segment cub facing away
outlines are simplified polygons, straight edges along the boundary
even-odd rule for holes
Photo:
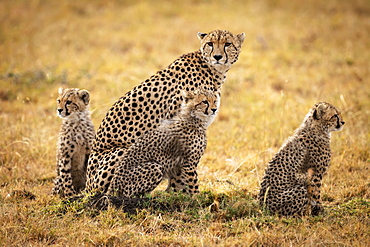
[[[87,163],[94,137],[94,127],[90,117],[89,105],[90,95],[88,91],[74,88],[63,89],[62,87],[58,89],[59,96],[57,100],[57,115],[62,118],[62,124],[60,128],[59,137],[57,148],[57,176],[54,182],[52,193],[61,195],[63,197],[68,197],[76,194],[85,188],[86,178],[86,171]]]
[[[219,93],[201,91],[203,92],[189,92],[184,96],[184,100],[179,114],[171,119],[163,120],[157,129],[147,133],[127,149],[121,152],[121,156],[114,161],[118,164],[112,181],[108,189],[108,194],[112,195],[128,197],[135,196],[150,192],[156,188],[163,179],[169,179],[167,190],[180,191],[191,194],[199,192],[197,170],[198,163],[204,152],[206,147],[206,129],[211,124],[215,117],[219,106]]]
[[[314,105],[306,116],[302,124],[273,157],[266,168],[262,181],[259,196],[260,204],[265,206],[271,213],[275,213],[286,216],[298,216],[310,214],[317,215],[323,211],[320,198],[320,189],[323,177],[328,169],[331,157],[330,144],[331,131],[340,131],[345,123],[338,109],[329,103],[321,102]]]

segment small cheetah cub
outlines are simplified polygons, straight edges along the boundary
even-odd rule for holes
[[[329,103],[321,102],[314,105],[305,118],[302,124],[273,157],[266,168],[264,176],[262,180],[259,196],[260,204],[266,207],[270,212],[285,216],[317,215],[323,212],[320,197],[320,188],[322,183],[322,179],[328,169],[331,157],[330,144],[331,131],[340,131],[345,123],[338,109]]]
[[[62,118],[62,124],[60,129],[59,138],[57,149],[57,176],[54,182],[54,186],[52,192],[54,194],[58,194],[63,197],[68,197],[76,194],[84,189],[86,181],[86,168],[88,159],[95,134],[94,133],[94,127],[90,117],[89,104],[90,96],[88,91],[71,88],[67,89],[59,88],[59,96],[57,100],[57,115]]]
[[[191,194],[199,192],[197,169],[198,163],[204,152],[206,147],[206,129],[211,124],[215,117],[219,106],[219,97],[218,93],[198,92],[188,92],[184,99],[181,109],[178,115],[171,119],[163,120],[157,129],[149,132],[139,139],[124,152],[121,152],[121,157],[117,157],[117,160],[111,162],[118,162],[119,164],[115,171],[113,179],[108,189],[108,194],[128,197],[140,195],[150,192],[156,188],[163,179],[168,179],[168,185],[167,190],[180,191]]]

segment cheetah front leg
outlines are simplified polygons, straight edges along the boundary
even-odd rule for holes
[[[61,176],[58,175],[54,180],[54,185],[52,189],[52,194],[57,195],[62,194],[63,189],[62,186],[63,184]]]
[[[62,158],[58,160],[58,175],[56,179],[55,178],[54,186],[52,190],[52,194],[58,194],[62,196],[63,197],[67,197],[72,196],[76,194],[76,192],[73,186],[72,181],[71,171],[72,167],[72,160],[69,155],[68,158]]]
[[[192,165],[194,166],[182,167],[177,174],[173,177],[169,178],[169,182],[166,191],[170,191],[172,190],[176,192],[180,191],[185,193],[194,194],[199,193],[198,177],[196,169],[196,165]]]
[[[312,177],[311,182],[308,186],[308,194],[310,199],[311,205],[311,213],[314,217],[315,216],[322,214],[324,210],[321,202],[321,193],[320,189],[321,187],[322,175],[320,174],[314,174]]]
[[[321,149],[320,152],[323,155],[317,156],[319,155],[313,155],[317,152],[312,151],[312,154],[310,156],[310,163],[308,171],[308,178],[311,174],[311,180],[309,184],[308,189],[310,191],[311,201],[311,214],[314,216],[322,214],[324,210],[321,201],[321,190],[322,182],[323,178],[326,173],[330,163],[331,154],[330,156],[330,150]]]
[[[313,199],[314,187],[312,184],[312,178],[315,172],[316,171],[312,168],[307,169],[305,185],[307,189],[307,195],[308,201],[305,215],[311,215],[312,209],[317,203]]]
[[[179,192],[179,191],[190,194],[194,194],[199,193],[198,176],[197,171],[197,167],[200,160],[202,156],[204,151],[196,153],[192,152],[197,148],[197,144],[194,140],[190,140],[192,141],[186,145],[190,147],[184,154],[183,159],[179,162],[177,166],[176,173],[169,178],[168,185],[166,191],[172,191]]]
[[[308,171],[308,177],[312,177],[311,178],[308,184],[308,193],[311,203],[311,213],[314,217],[315,216],[322,214],[324,210],[321,201],[321,192],[322,180],[324,175],[326,171],[326,167],[320,167],[315,169],[311,168]]]

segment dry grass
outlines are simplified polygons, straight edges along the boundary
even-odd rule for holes
[[[370,246],[369,120],[370,112],[370,3],[366,0],[342,1],[321,1],[317,0],[297,1],[280,0],[248,1],[179,1],[83,1],[2,0],[0,6],[0,246],[33,246],[52,245],[69,246],[90,245],[105,246],[124,245],[147,246],[239,246],[250,245],[273,246]],[[230,71],[223,89],[222,104],[218,118],[208,131],[209,144],[199,167],[201,194],[193,198],[182,195],[155,194],[158,201],[182,210],[162,210],[151,206],[135,215],[129,215],[115,209],[99,212],[85,208],[80,204],[64,204],[50,193],[54,176],[56,139],[61,121],[55,115],[55,101],[58,87],[63,86],[84,88],[90,91],[92,98],[93,121],[97,127],[112,103],[135,85],[166,66],[182,54],[198,49],[197,31],[207,32],[215,29],[226,29],[235,33],[246,32],[246,40],[239,60]],[[346,124],[343,130],[332,135],[332,161],[328,176],[324,178],[323,197],[327,214],[321,217],[297,219],[279,218],[267,215],[256,206],[255,196],[266,164],[273,154],[300,123],[311,106],[318,101],[328,101],[342,109]],[[35,201],[16,191],[26,190],[36,195]]]

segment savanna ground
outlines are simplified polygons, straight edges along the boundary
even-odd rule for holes
[[[46,245],[69,246],[91,245],[102,246],[128,245],[139,246],[246,246],[250,245],[271,246],[370,246],[369,118],[370,114],[370,2],[366,0],[341,1],[329,0],[290,1],[286,0],[231,1],[91,1],[1,0],[0,8],[0,246],[41,246]],[[198,49],[197,31],[208,32],[215,29],[225,29],[235,33],[246,32],[246,38],[239,60],[228,73],[228,78],[222,90],[222,103],[218,117],[208,131],[208,146],[199,166],[201,195],[191,197],[180,194],[152,193],[153,198],[136,214],[127,214],[120,209],[110,208],[101,212],[90,208],[83,203],[63,203],[61,199],[50,195],[55,175],[55,161],[56,143],[61,120],[55,115],[57,90],[60,86],[85,88],[91,92],[92,118],[96,128],[113,102],[133,87],[181,55]],[[327,101],[341,108],[346,123],[343,130],[332,134],[332,160],[328,175],[324,178],[322,192],[326,214],[318,217],[305,217],[301,219],[281,218],[267,214],[258,207],[256,199],[259,184],[267,162],[299,125],[310,108],[319,101]]]

